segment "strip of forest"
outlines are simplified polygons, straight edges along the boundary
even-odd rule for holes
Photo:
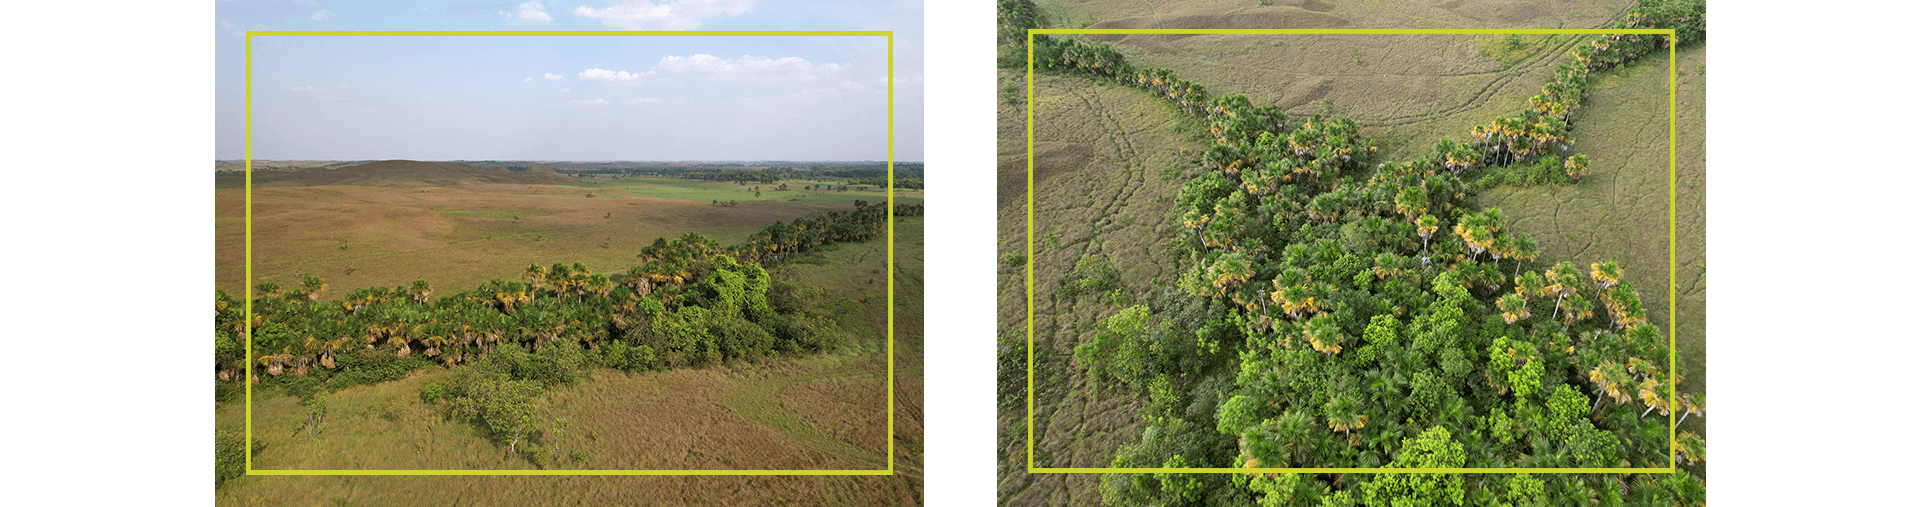
[[[1689,416],[1704,416],[1704,394],[1676,392],[1667,338],[1647,316],[1630,276],[1610,261],[1581,266],[1541,258],[1533,238],[1507,225],[1498,209],[1479,209],[1468,178],[1497,168],[1553,169],[1575,182],[1588,171],[1584,155],[1566,156],[1590,75],[1669,47],[1704,42],[1704,3],[1685,0],[1643,0],[1615,24],[1615,28],[1674,28],[1678,36],[1608,35],[1583,43],[1521,113],[1475,128],[1460,140],[1443,140],[1414,160],[1385,160],[1348,118],[1294,117],[1234,93],[1218,97],[1164,69],[1137,69],[1109,46],[1033,34],[1033,70],[1118,83],[1159,97],[1206,126],[1212,143],[1194,162],[1202,171],[1183,185],[1173,211],[1182,217],[1179,282],[1138,295],[1116,293],[1117,275],[1102,259],[1085,259],[1063,280],[1057,297],[1102,297],[1117,309],[1092,340],[1075,347],[1074,360],[1092,378],[1148,400],[1146,428],[1138,441],[1122,444],[1110,467],[1131,468],[1665,468],[1673,455],[1677,473],[1583,474],[1397,474],[1379,473],[1111,474],[1099,483],[1108,505],[1560,505],[1695,505],[1704,503],[1704,437],[1669,429]],[[1029,0],[1000,1],[1002,55],[1025,55],[1027,30],[1047,25]],[[1025,394],[1005,380],[1025,377],[1025,344],[1002,350],[1003,410],[1022,408]]]

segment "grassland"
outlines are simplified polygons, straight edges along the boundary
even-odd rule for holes
[[[844,181],[826,180],[784,180],[773,184],[751,183],[743,185],[731,182],[652,177],[590,177],[585,180],[593,185],[588,189],[607,189],[600,194],[619,196],[639,196],[700,202],[725,201],[778,203],[783,202],[818,205],[837,205],[858,200],[881,202],[886,200],[885,188],[855,185],[848,191],[801,190],[807,186],[824,185],[841,186]],[[918,204],[923,202],[923,190],[897,189],[894,202],[902,204]],[[774,190],[781,184],[787,185],[789,190]],[[756,187],[761,194],[760,198],[754,196]]]
[[[1034,249],[1029,262],[1034,269],[1035,385],[1035,456],[1039,467],[1103,467],[1111,461],[1115,443],[1132,439],[1140,433],[1139,401],[1129,393],[1102,388],[1082,376],[1072,362],[1072,347],[1091,336],[1100,320],[1119,310],[1095,297],[1056,297],[1060,282],[1083,259],[1098,259],[1119,268],[1124,289],[1133,294],[1169,283],[1179,275],[1171,260],[1172,230],[1180,227],[1169,211],[1193,151],[1205,147],[1179,132],[1194,128],[1176,109],[1134,90],[1071,77],[1039,76],[1036,86]],[[1002,439],[1002,462],[1001,499],[1010,504],[1097,504],[1096,475],[1024,475],[1025,414],[1023,405],[1016,413],[1001,416],[1020,420],[1002,430],[1019,436]],[[1025,155],[1023,135],[1016,149],[1009,149],[1003,120],[999,197],[1000,253],[1003,260],[1026,255]],[[1026,339],[1025,267],[1004,263],[1000,271],[999,330],[1002,341]]]
[[[831,210],[851,209],[854,201],[884,202],[884,191],[811,192],[798,190],[776,191],[763,184],[762,198],[752,198],[751,186],[661,178],[622,178],[608,181],[583,181],[581,186],[482,184],[441,187],[396,188],[343,185],[256,188],[253,197],[253,275],[256,283],[270,280],[286,286],[302,273],[319,275],[335,287],[396,286],[423,278],[440,288],[467,289],[493,278],[513,278],[529,264],[581,263],[598,272],[623,272],[634,264],[633,253],[656,240],[695,231],[730,245],[775,222]],[[227,175],[216,182],[216,287],[238,295],[243,288],[245,249],[245,194]],[[921,203],[921,191],[896,191],[896,203]],[[739,200],[736,206],[713,206],[712,200]],[[788,182],[791,189],[816,182]]]
[[[630,374],[602,369],[580,384],[552,391],[540,401],[545,420],[572,419],[562,437],[549,430],[535,437],[538,445],[554,445],[565,458],[555,466],[572,469],[881,468],[889,448],[886,436],[886,243],[840,243],[798,256],[775,271],[775,277],[815,288],[819,303],[835,309],[855,341],[834,353],[704,369]],[[783,476],[640,477],[426,476],[246,476],[216,490],[217,502],[228,505],[554,504],[909,505],[920,502],[923,251],[921,218],[899,219],[895,248],[894,450],[898,475],[873,477]],[[435,368],[402,381],[346,389],[331,396],[329,416],[311,437],[299,426],[306,413],[294,398],[261,395],[254,408],[255,432],[268,446],[255,460],[255,468],[528,469],[534,465],[489,442],[470,424],[445,420],[418,398],[419,386],[449,373]],[[219,428],[241,425],[237,403],[216,407]],[[576,461],[569,456],[579,450],[591,455]]]
[[[1117,268],[1126,289],[1135,294],[1170,283],[1179,266],[1161,253],[1177,230],[1169,201],[1190,172],[1164,182],[1153,173],[1163,161],[1183,169],[1203,145],[1173,110],[1143,93],[1083,78],[1041,75],[1034,80],[1034,255],[1027,259],[1025,82],[1023,73],[1003,70],[999,132],[1000,336],[1004,344],[1027,336],[1025,262],[1033,266],[1036,466],[1106,467],[1120,446],[1138,441],[1143,395],[1098,390],[1072,365],[1071,348],[1090,337],[1093,325],[1119,308],[1090,297],[1058,297],[1059,280],[1082,258],[1103,258]],[[1330,114],[1354,118],[1364,134],[1376,138],[1387,160],[1411,159],[1442,138],[1464,139],[1469,128],[1520,111],[1571,47],[1572,37],[1509,40],[1496,36],[1203,36],[1132,35],[1083,37],[1112,45],[1139,68],[1164,67],[1218,95],[1241,92],[1258,105],[1276,104],[1292,115]],[[1481,206],[1502,207],[1514,228],[1539,238],[1543,259],[1576,261],[1619,260],[1643,295],[1656,323],[1676,319],[1685,391],[1704,392],[1704,176],[1703,141],[1704,47],[1681,52],[1680,115],[1680,315],[1666,313],[1665,55],[1635,64],[1628,72],[1602,75],[1574,134],[1581,142],[1574,150],[1594,159],[1594,173],[1572,187],[1499,188],[1481,193]],[[1282,0],[1267,3],[1204,0],[1167,4],[1069,0],[1038,2],[1054,28],[1584,28],[1608,26],[1631,1],[1596,4],[1455,1],[1420,5]],[[1026,474],[1026,411],[1020,397],[1002,392],[1000,502],[1006,505],[1099,505],[1098,474]],[[1116,226],[1128,217],[1158,233]],[[1693,418],[1687,428],[1704,435],[1704,418]]]

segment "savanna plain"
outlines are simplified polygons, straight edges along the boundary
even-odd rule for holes
[[[255,161],[252,176],[252,327],[246,326],[248,177],[235,162],[216,163],[216,500],[227,505],[563,504],[900,505],[921,502],[921,190],[898,187],[888,207],[885,163],[636,163],[347,161]],[[243,475],[247,447],[255,470],[488,470],[566,472],[601,470],[888,470],[883,476]],[[252,372],[251,443],[245,443],[247,372]],[[919,164],[900,164],[900,179],[918,186]],[[239,345],[251,328],[255,349]]]

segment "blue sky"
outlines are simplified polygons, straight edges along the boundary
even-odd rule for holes
[[[884,160],[886,156],[886,38],[878,37],[255,37],[253,41],[254,159],[585,160]],[[923,161],[921,4],[910,1],[701,0],[477,3],[378,3],[238,0],[216,3],[216,159],[244,157],[246,30],[508,30],[623,31],[658,30],[891,30],[895,32],[895,159]]]

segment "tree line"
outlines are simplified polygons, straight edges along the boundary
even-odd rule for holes
[[[622,275],[598,274],[579,264],[530,265],[517,280],[494,279],[468,291],[438,296],[434,287],[423,279],[406,286],[358,288],[336,302],[320,301],[328,285],[312,274],[293,287],[264,281],[255,290],[252,323],[246,322],[243,301],[221,291],[216,293],[215,371],[219,384],[238,384],[251,368],[257,381],[284,384],[297,391],[398,379],[412,370],[438,363],[450,367],[475,360],[504,346],[537,353],[555,345],[581,347],[599,363],[632,369],[689,367],[737,359],[760,359],[780,353],[821,350],[838,340],[831,316],[804,313],[791,288],[772,283],[765,268],[793,254],[837,242],[864,240],[885,232],[889,207],[857,201],[854,211],[837,211],[770,225],[741,245],[725,246],[694,232],[669,241],[663,237],[639,252],[640,263]],[[923,205],[893,206],[895,216],[919,215]],[[252,351],[244,347],[249,324],[254,335]]]
[[[1205,123],[1213,143],[1194,162],[1204,170],[1183,185],[1174,204],[1182,223],[1179,280],[1135,298],[1108,297],[1120,311],[1102,321],[1093,339],[1075,346],[1073,359],[1090,378],[1146,397],[1146,430],[1115,456],[1110,467],[1461,468],[1666,467],[1670,451],[1682,467],[1674,474],[1113,474],[1101,482],[1102,500],[1111,505],[1544,505],[1578,501],[1603,505],[1701,505],[1704,439],[1687,431],[1669,439],[1669,421],[1704,415],[1704,394],[1675,392],[1667,340],[1649,318],[1625,272],[1614,261],[1584,265],[1540,260],[1537,241],[1508,225],[1498,209],[1479,209],[1463,176],[1484,167],[1537,162],[1567,149],[1571,116],[1584,97],[1587,73],[1653,51],[1665,38],[1600,37],[1537,94],[1523,113],[1474,129],[1466,141],[1444,140],[1413,161],[1379,161],[1377,146],[1345,118],[1295,118],[1236,94],[1209,99],[1206,90],[1163,69],[1138,70],[1108,46],[1035,35],[1035,70],[1090,75],[1143,89]],[[1681,42],[1703,39],[1704,8],[1697,2],[1642,1],[1617,27],[1680,27]],[[1001,1],[1003,44],[1043,22],[1027,0]],[[1103,259],[1083,259],[1053,297],[1078,297],[1101,284]],[[1585,157],[1561,160],[1564,170],[1585,172]]]

